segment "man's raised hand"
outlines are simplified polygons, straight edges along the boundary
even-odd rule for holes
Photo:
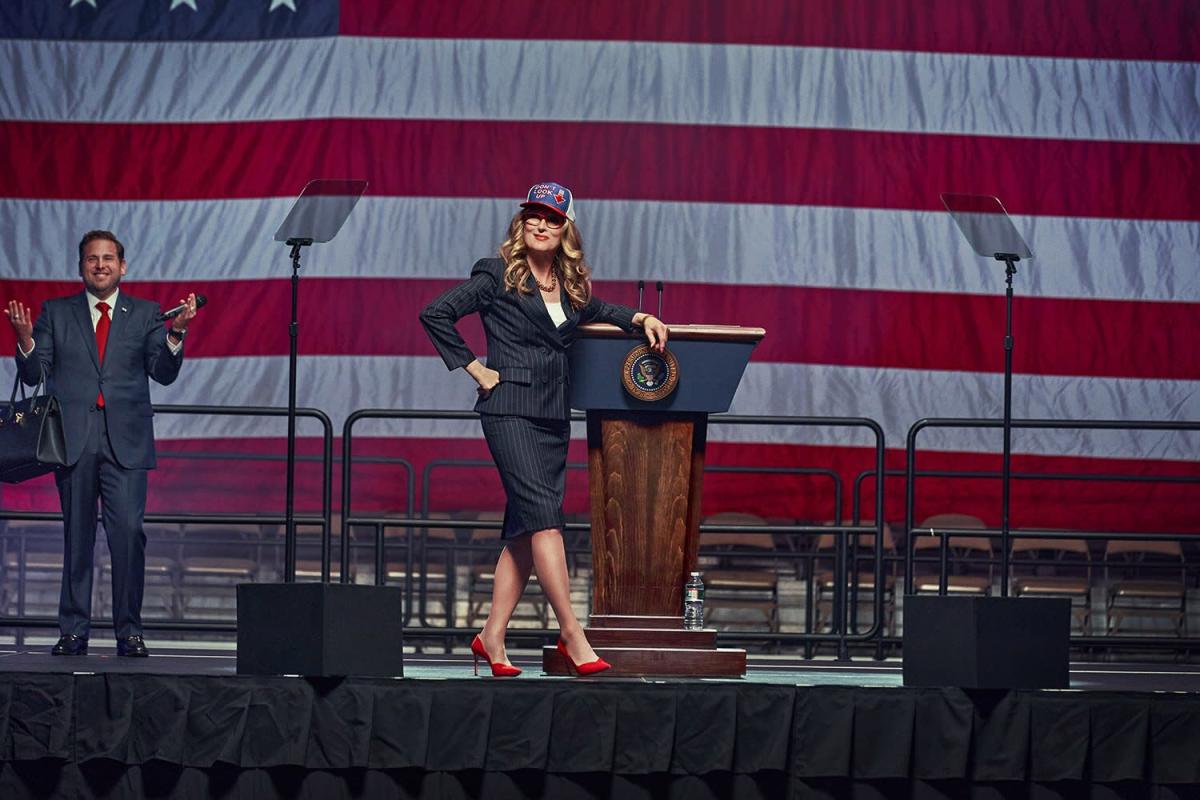
[[[28,352],[33,345],[32,331],[33,325],[32,315],[30,309],[20,302],[15,300],[10,300],[5,312],[17,336],[22,352]]]
[[[198,307],[195,293],[190,293],[187,298],[180,300],[180,305],[184,306],[183,310],[173,319],[172,328],[177,331],[182,331],[186,330],[190,321],[196,317]]]

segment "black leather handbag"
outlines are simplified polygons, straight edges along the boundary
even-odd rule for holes
[[[66,449],[62,415],[57,399],[46,392],[46,376],[44,368],[40,379],[31,396],[27,397],[19,375],[15,379],[9,403],[0,407],[0,482],[17,483],[52,471],[66,464]],[[20,387],[21,400],[16,398]]]

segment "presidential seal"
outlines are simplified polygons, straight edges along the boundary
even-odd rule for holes
[[[622,384],[626,391],[635,398],[649,402],[659,401],[670,395],[676,388],[679,376],[679,367],[675,355],[668,350],[661,354],[652,350],[648,344],[641,344],[630,351],[625,358],[622,375]]]

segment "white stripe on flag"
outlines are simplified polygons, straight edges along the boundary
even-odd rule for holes
[[[947,214],[938,213],[826,207],[586,200],[579,203],[581,232],[598,280],[664,280],[668,282],[830,287],[875,290],[989,294],[1003,292],[1003,268],[974,254]],[[10,234],[0,252],[0,280],[76,280],[75,246],[82,231],[100,227],[117,231],[127,246],[130,280],[182,280],[286,278],[289,266],[285,248],[270,238],[293,200],[277,199],[158,202],[109,202],[0,199],[0,229]],[[1036,255],[1017,277],[1018,296],[1200,302],[1200,272],[1195,266],[1200,248],[1200,223],[1063,217],[1019,217],[1014,220]],[[311,248],[304,256],[306,276],[463,279],[477,258],[493,255],[517,200],[365,197],[333,242]],[[54,252],[57,262],[31,261],[31,255]]]
[[[1075,139],[1200,142],[1200,63],[989,56],[947,53],[612,41],[528,41],[335,37],[307,40],[200,43],[150,42],[146,43],[0,40],[0,61],[12,71],[0,85],[0,118],[49,121],[172,122],[267,120],[325,117],[365,118],[624,121],[684,124],[802,127]],[[83,75],[94,90],[63,92]]]

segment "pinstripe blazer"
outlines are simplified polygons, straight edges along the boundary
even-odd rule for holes
[[[513,415],[536,418],[563,419],[569,417],[567,351],[580,324],[596,321],[610,322],[630,332],[635,311],[629,307],[607,303],[593,296],[583,309],[572,309],[565,291],[559,287],[566,321],[556,329],[531,277],[527,278],[532,294],[504,290],[504,261],[498,257],[476,261],[468,280],[447,291],[422,310],[420,320],[449,370],[467,366],[475,357],[455,327],[458,319],[476,311],[480,314],[486,334],[488,367],[500,373],[500,384],[486,397],[478,400],[474,409],[480,413]]]

